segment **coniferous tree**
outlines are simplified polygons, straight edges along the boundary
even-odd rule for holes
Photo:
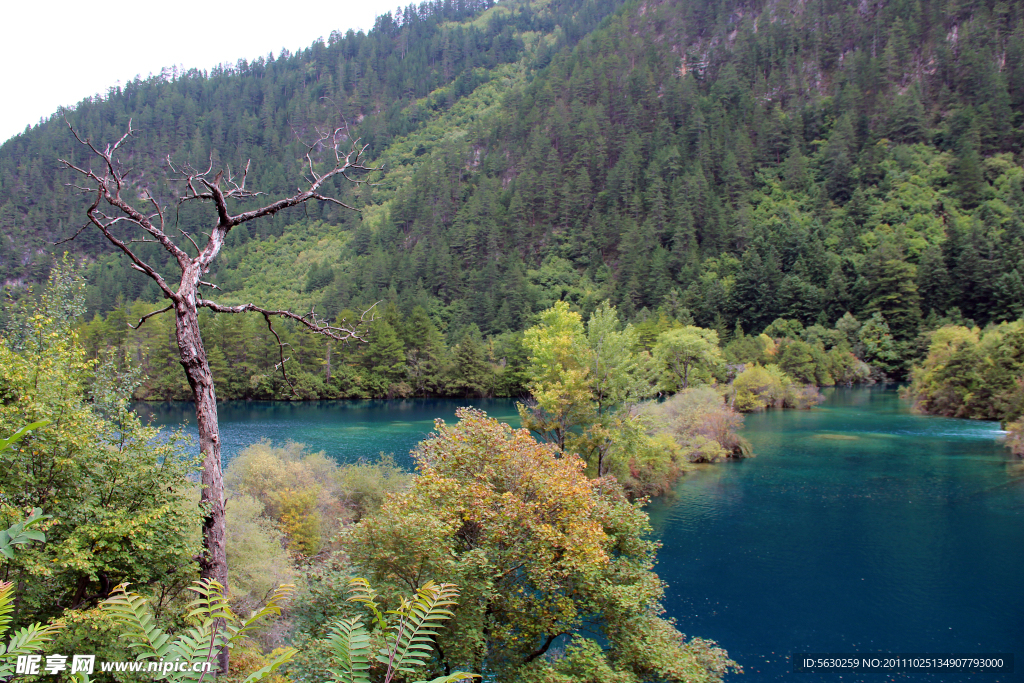
[[[868,255],[864,268],[868,283],[865,293],[867,301],[865,310],[869,315],[879,314],[884,318],[894,339],[898,341],[907,341],[916,335],[921,315],[919,304],[920,299],[916,282],[917,271],[915,266],[906,262],[897,247],[884,243]]]

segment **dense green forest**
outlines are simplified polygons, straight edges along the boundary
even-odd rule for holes
[[[418,130],[422,137],[402,161],[407,163],[433,147],[440,122],[447,136],[485,110],[498,89],[543,66],[561,48],[580,39],[619,4],[610,0],[575,0],[541,6],[519,1],[492,8],[493,2],[425,2],[379,18],[370,33],[332,32],[326,44],[321,41],[296,54],[285,53],[208,71],[171,71],[109,90],[106,96],[84,100],[66,116],[82,135],[97,141],[120,138],[131,119],[137,131],[132,158],[139,185],[166,200],[176,193],[166,182],[168,156],[176,163],[208,160],[240,168],[248,158],[254,163],[250,183],[271,195],[289,191],[301,176],[303,143],[316,125],[348,126],[377,157]],[[3,216],[3,278],[44,282],[50,260],[42,253],[53,241],[72,235],[80,224],[81,197],[67,186],[56,160],[86,161],[84,150],[73,147],[61,114],[5,143],[0,154],[0,212]],[[119,294],[130,300],[146,294],[134,278],[118,286],[105,280],[100,269],[93,278],[101,296],[90,295],[90,310],[108,310]],[[84,233],[71,245],[80,253],[94,258],[108,251],[102,236]],[[261,237],[279,236],[302,215],[288,215],[259,227]],[[176,218],[189,231],[203,224],[204,216],[184,211]],[[324,216],[353,228],[359,217],[328,211]],[[320,217],[320,210],[311,206],[306,216]],[[346,199],[349,186],[337,189]]]
[[[300,145],[315,125],[350,125],[387,171],[376,187],[338,185],[337,195],[363,209],[360,215],[324,203],[234,232],[212,276],[224,302],[255,301],[348,316],[375,304],[384,313],[368,348],[330,348],[323,340],[293,340],[294,374],[307,373],[305,396],[381,396],[407,393],[516,395],[523,388],[521,334],[541,311],[563,299],[587,316],[606,299],[630,322],[657,326],[694,324],[716,330],[723,344],[740,334],[789,325],[791,339],[811,328],[838,331],[846,312],[866,331],[853,330],[854,351],[881,376],[901,379],[928,348],[927,333],[945,324],[984,325],[1017,318],[1024,310],[1024,173],[1020,165],[1024,95],[1024,16],[1016,3],[955,0],[912,2],[702,2],[686,0],[626,4],[578,0],[548,3],[427,3],[382,17],[368,34],[338,34],[305,50],[204,73],[165,74],[84,102],[66,115],[86,136],[114,140],[132,118],[139,132],[131,146],[138,186],[169,200],[173,194],[160,160],[206,159],[236,167],[253,158],[253,184],[279,196],[299,178]],[[1,257],[8,291],[44,277],[52,260],[46,245],[80,227],[83,200],[64,187],[55,159],[82,155],[57,115],[0,148]],[[88,265],[90,315],[95,349],[124,342],[121,322],[157,299],[155,287],[107,250],[98,232],[86,230],[65,246]],[[253,390],[269,372],[239,369],[271,358],[256,322],[210,320],[208,336],[236,374],[218,390],[221,397],[295,397],[285,383]],[[173,361],[162,343],[138,343],[138,356],[154,368]],[[175,216],[181,227],[198,231],[209,216],[187,204]],[[179,396],[182,381],[169,368],[150,396]],[[359,368],[373,366],[387,377],[365,379]]]

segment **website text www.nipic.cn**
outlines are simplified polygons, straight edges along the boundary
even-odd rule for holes
[[[75,655],[69,656],[58,654],[45,656],[39,655],[19,655],[16,664],[16,674],[31,675],[54,675],[66,672],[73,674],[80,673],[91,674],[98,670],[102,672],[146,672],[163,674],[186,671],[195,672],[209,672],[212,668],[210,661],[188,662],[179,660],[171,661],[96,661],[95,655]]]

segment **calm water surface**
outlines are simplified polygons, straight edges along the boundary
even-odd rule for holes
[[[399,400],[277,402],[273,401],[227,401],[218,403],[218,416],[222,441],[222,459],[227,462],[248,445],[265,439],[279,445],[289,440],[306,444],[311,451],[322,451],[340,463],[356,462],[361,458],[374,459],[381,453],[391,453],[401,465],[411,468],[414,464],[408,453],[433,430],[435,417],[455,423],[455,412],[458,407],[471,406],[486,411],[489,415],[518,427],[520,423],[514,401],[510,399],[411,399]],[[145,418],[152,418],[154,424],[171,428],[185,423],[187,432],[197,439],[196,422],[193,404],[184,402],[138,403],[135,408]]]
[[[683,632],[718,640],[747,671],[733,681],[1024,681],[1024,467],[996,442],[998,424],[911,415],[894,390],[878,387],[827,391],[828,402],[812,411],[769,412],[747,417],[744,433],[753,445],[757,458],[703,468],[682,480],[673,498],[654,502],[650,508],[656,534],[662,541],[658,572],[669,585],[665,606]],[[430,432],[435,416],[454,421],[454,408],[470,403],[518,425],[512,400],[445,400],[286,403],[232,402],[221,404],[220,419],[226,459],[258,439],[300,441],[345,463],[387,451],[409,466],[408,450]],[[1014,652],[1018,660],[1015,674],[794,674],[788,658],[794,652],[879,653]],[[191,416],[191,404],[147,404],[158,424],[177,424]]]
[[[747,417],[745,431],[757,458],[704,469],[679,484],[676,498],[651,505],[652,522],[665,547],[659,553],[659,573],[671,585],[664,605],[683,631],[718,640],[746,670],[745,681],[889,681],[1024,681],[1024,467],[996,442],[999,424],[911,415],[892,388],[829,390],[827,403],[812,411],[768,412]],[[795,652],[874,653],[1015,652],[1015,674],[794,674],[788,657]]]

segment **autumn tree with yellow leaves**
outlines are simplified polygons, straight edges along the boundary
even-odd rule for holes
[[[572,429],[592,421],[595,416],[590,361],[591,351],[586,342],[584,325],[580,314],[570,310],[566,302],[560,301],[540,315],[540,323],[525,331],[523,345],[530,352],[529,385],[533,400],[529,406],[521,405],[520,412],[524,425],[564,450]]]
[[[523,344],[530,356],[528,372],[532,401],[518,406],[523,426],[562,449],[582,455],[594,476],[602,476],[612,471],[614,455],[645,447],[642,426],[629,408],[655,392],[654,364],[648,351],[638,351],[638,335],[632,324],[622,325],[615,308],[606,302],[599,306],[584,325],[582,317],[561,300],[541,314],[539,323],[525,332]],[[618,475],[628,473],[628,465],[619,461]]]
[[[437,674],[465,669],[502,680],[543,681],[579,680],[599,671],[615,671],[616,680],[715,681],[736,665],[713,642],[686,638],[661,616],[664,585],[652,570],[657,543],[650,540],[649,519],[639,504],[630,502],[610,479],[589,480],[584,460],[549,443],[538,443],[527,429],[514,429],[475,410],[461,408],[454,426],[437,420],[436,430],[415,453],[419,474],[409,491],[390,497],[380,511],[364,520],[349,534],[347,548],[354,564],[373,579],[386,603],[431,579],[458,584],[462,593],[455,615],[437,637]],[[546,657],[557,641],[567,643],[567,656],[555,662]]]

